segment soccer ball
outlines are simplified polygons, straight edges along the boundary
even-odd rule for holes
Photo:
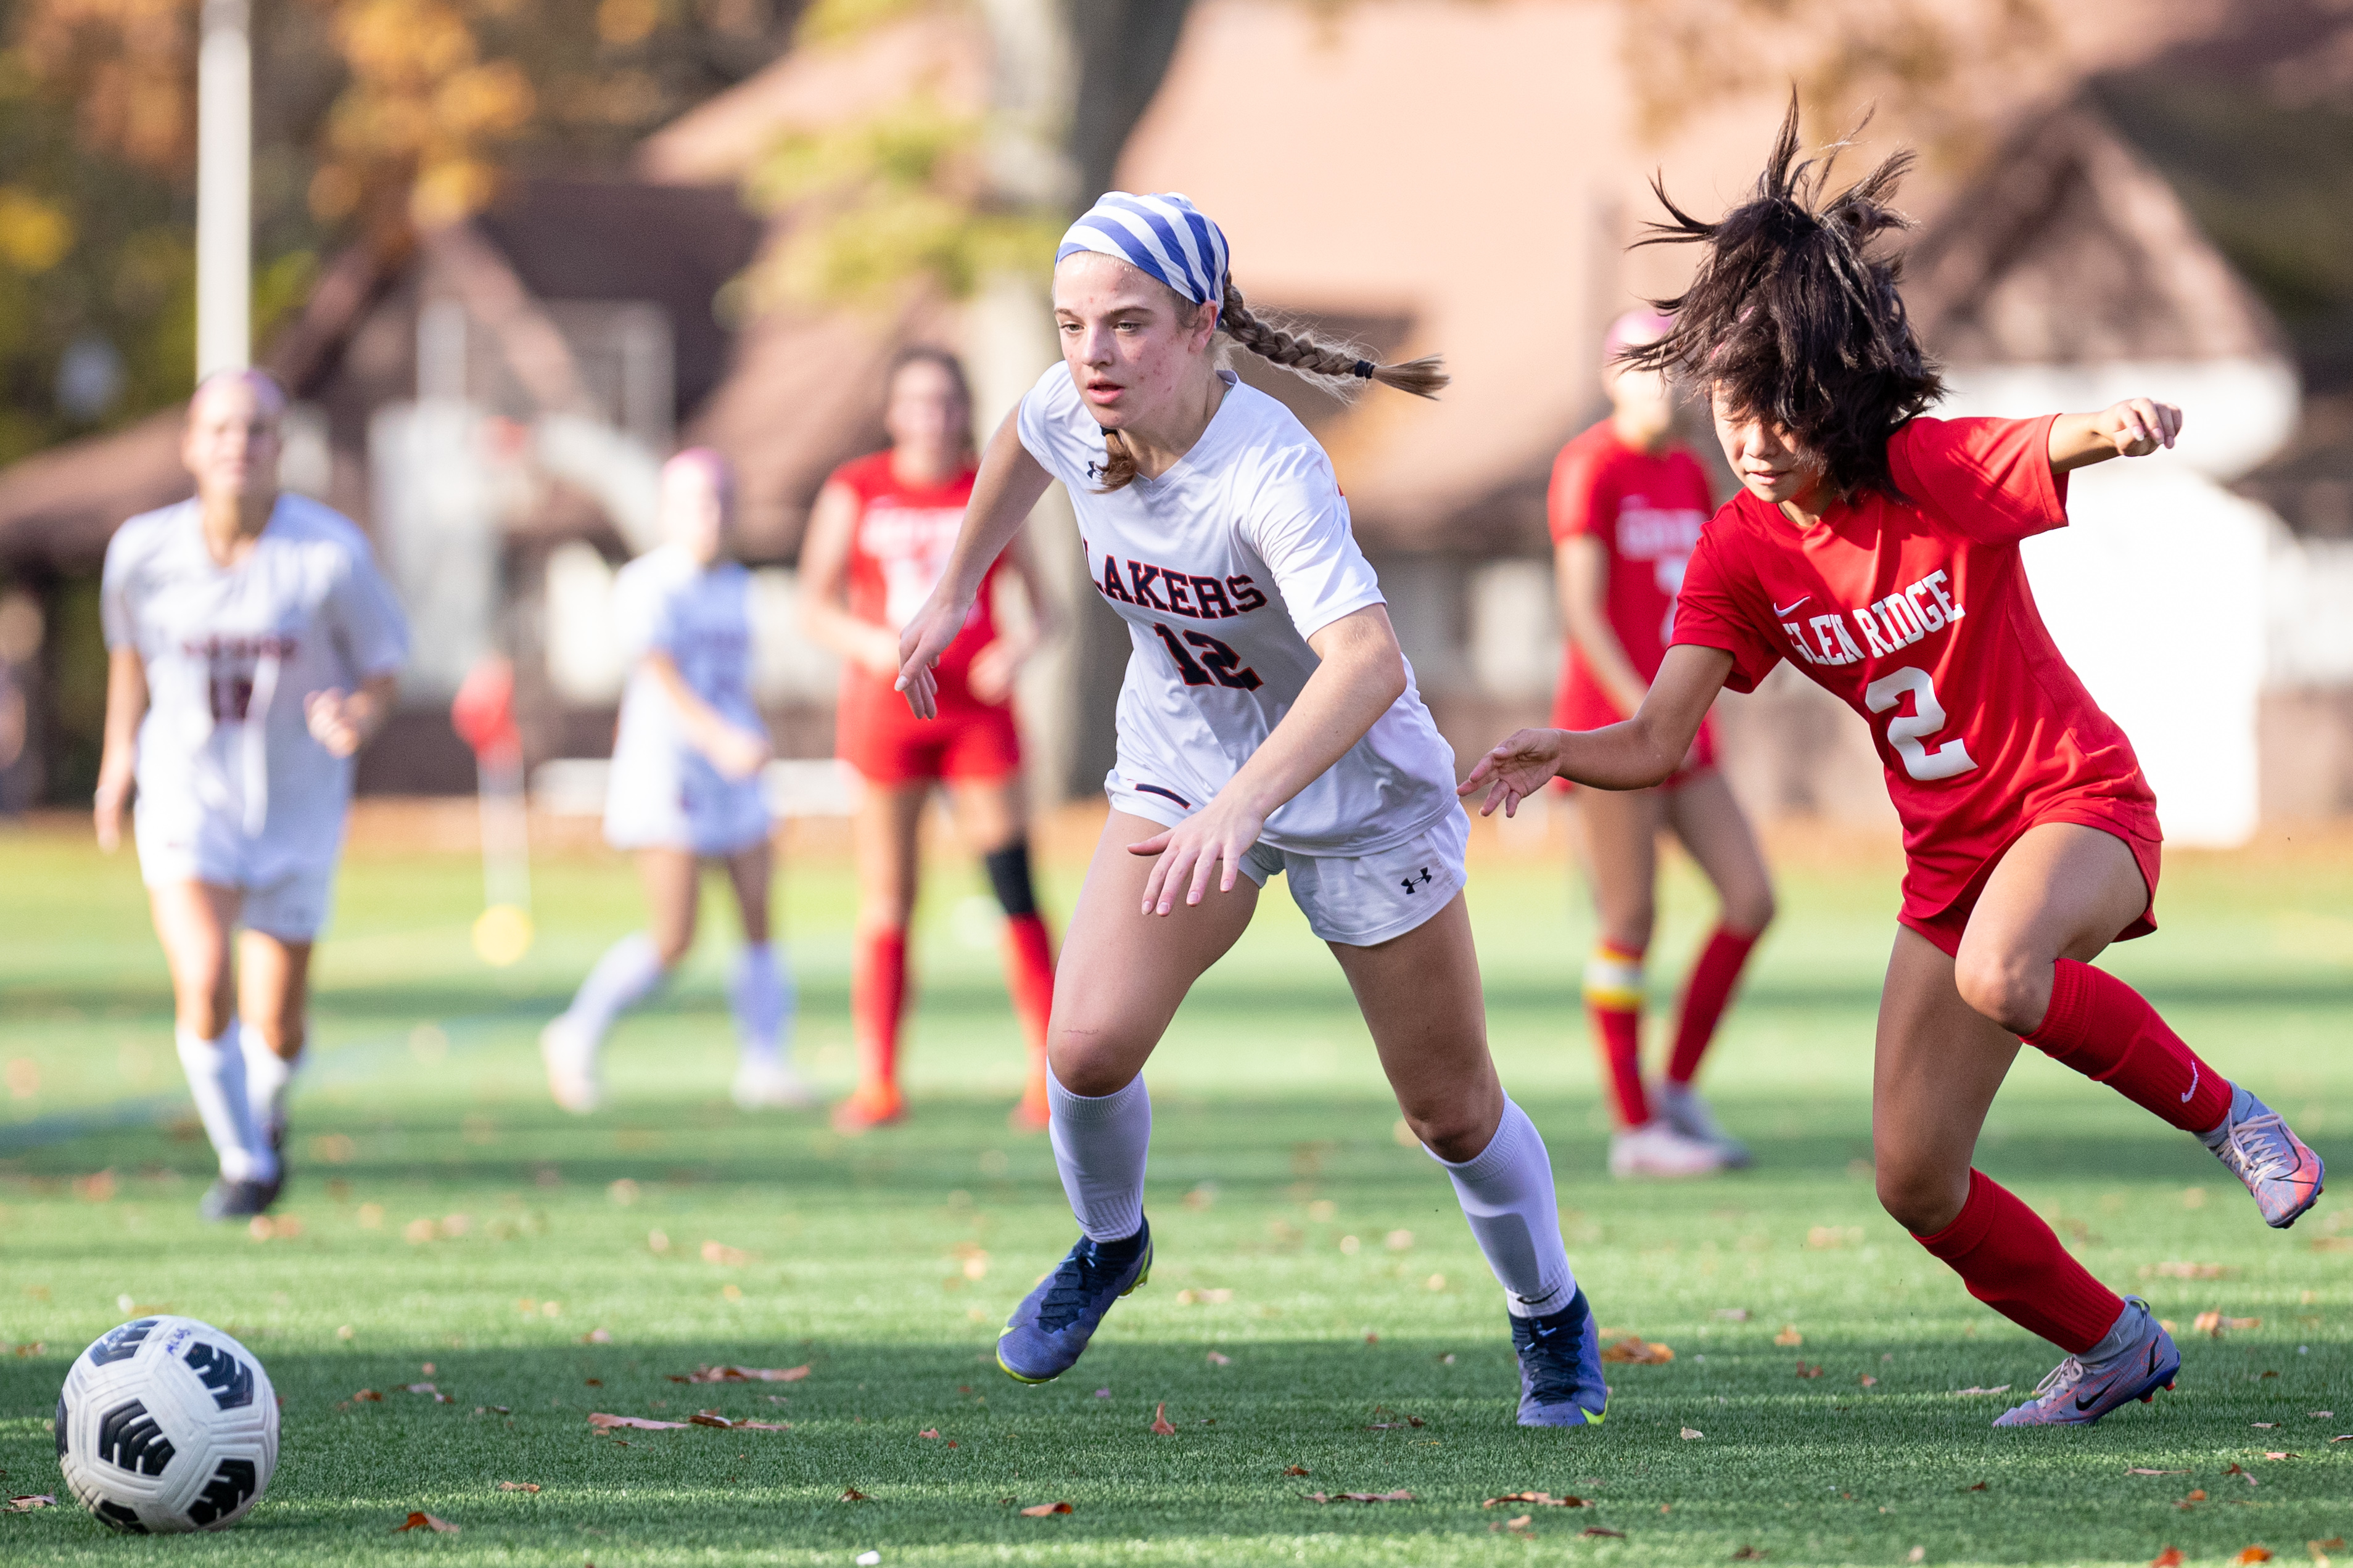
[[[108,1331],[74,1362],[58,1400],[55,1427],[59,1465],[74,1496],[99,1520],[123,1532],[163,1533],[227,1528],[246,1514],[269,1485],[277,1458],[280,1421],[275,1390],[257,1359],[234,1339],[194,1318],[158,1315],[141,1318]]]

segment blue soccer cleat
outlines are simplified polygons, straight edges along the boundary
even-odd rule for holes
[[[1113,1301],[1146,1283],[1154,1256],[1147,1222],[1129,1239],[1103,1244],[1082,1237],[1060,1263],[1020,1304],[999,1336],[997,1359],[1004,1371],[1018,1381],[1034,1384],[1053,1380],[1076,1363]]]
[[[2036,1388],[2033,1397],[1994,1420],[1997,1427],[2091,1424],[2135,1399],[2149,1403],[2159,1387],[2170,1389],[2182,1363],[2179,1351],[2142,1299],[2128,1296],[2125,1310],[2137,1319],[2137,1333],[2124,1352],[2111,1359],[2098,1371],[2088,1370],[2077,1356],[2068,1355]]]
[[[1522,1394],[1516,1420],[1521,1426],[1599,1426],[1604,1422],[1609,1392],[1601,1371],[1599,1336],[1593,1314],[1580,1288],[1563,1310],[1540,1317],[1511,1317],[1513,1338],[1520,1365]]]
[[[2279,1229],[2292,1226],[2322,1195],[2325,1170],[2322,1160],[2288,1128],[2283,1119],[2245,1089],[2234,1088],[2232,1110],[2213,1152],[2247,1186],[2267,1225]]]

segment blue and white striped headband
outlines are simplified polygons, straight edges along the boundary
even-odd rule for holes
[[[1107,192],[1069,228],[1057,249],[1055,262],[1081,250],[1105,254],[1130,263],[1194,303],[1222,303],[1227,285],[1229,249],[1223,232],[1179,193],[1144,195]]]

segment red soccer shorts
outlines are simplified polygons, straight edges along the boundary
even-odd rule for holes
[[[847,704],[839,712],[837,754],[871,784],[886,787],[942,781],[986,781],[1002,778],[1019,770],[1019,741],[1010,704],[992,705],[973,701],[943,705],[938,719],[918,720],[906,710],[903,699],[893,691],[886,702]]]
[[[2094,827],[2118,838],[2132,852],[2148,892],[2149,905],[2116,934],[2116,941],[2131,940],[2155,931],[2154,898],[2158,884],[2161,858],[2161,838],[2153,832],[2145,834],[2127,829],[2100,811],[2060,803],[2045,810],[1978,868],[1955,897],[1941,909],[1920,909],[1909,896],[1898,917],[1899,923],[1919,933],[1949,957],[1956,957],[1965,930],[1992,873],[2010,845],[2031,828],[2052,823],[2074,823]]]

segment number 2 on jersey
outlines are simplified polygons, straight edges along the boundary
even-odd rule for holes
[[[1213,683],[1231,689],[1249,690],[1260,688],[1263,682],[1253,669],[1241,666],[1241,656],[1228,644],[1197,631],[1186,631],[1181,642],[1175,631],[1165,624],[1154,623],[1154,627],[1168,649],[1187,686],[1206,686]],[[1185,648],[1187,642],[1202,651],[1198,659]]]
[[[1912,779],[1931,783],[1953,777],[1974,770],[1978,764],[1968,754],[1963,741],[1957,737],[1930,751],[1922,742],[1945,727],[1948,717],[1936,696],[1932,679],[1924,669],[1905,666],[1870,683],[1864,693],[1866,704],[1873,713],[1884,713],[1897,707],[1906,693],[1914,698],[1912,714],[1894,717],[1887,724],[1887,738]]]

